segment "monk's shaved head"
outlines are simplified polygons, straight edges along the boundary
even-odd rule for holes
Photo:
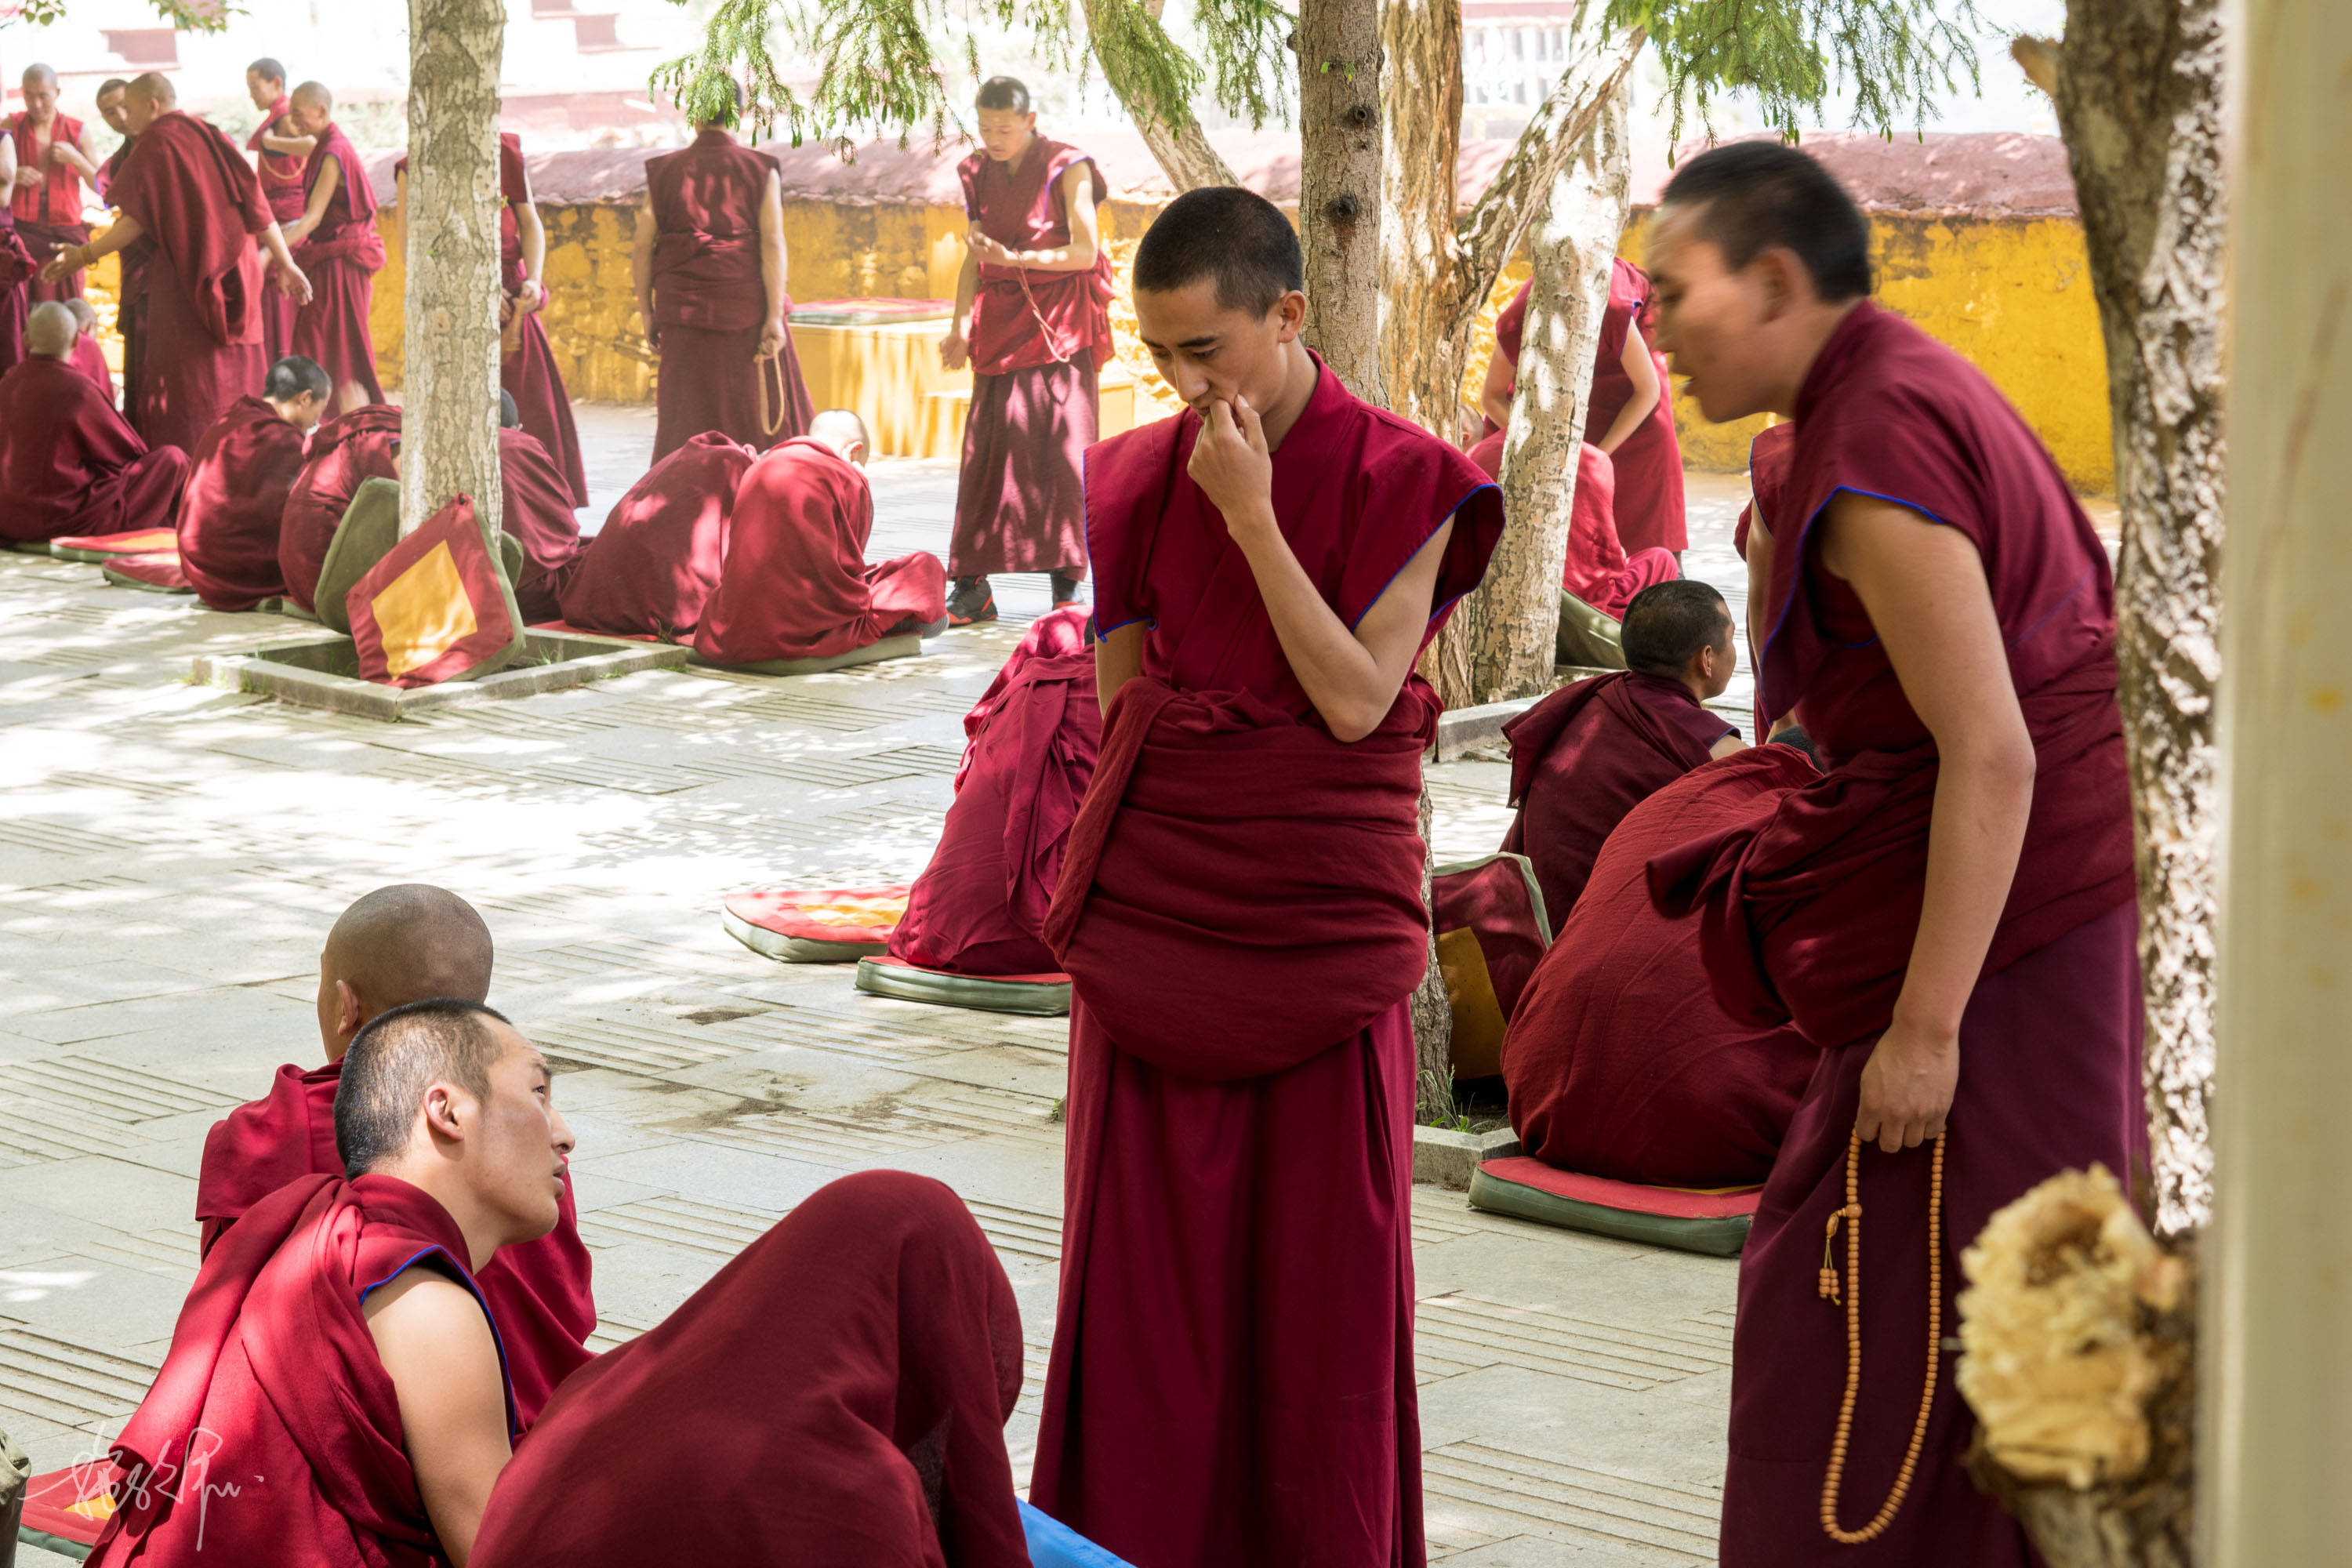
[[[505,1016],[476,1001],[451,998],[425,998],[387,1010],[361,1029],[345,1056],[334,1102],[335,1142],[348,1176],[356,1178],[404,1152],[427,1091],[436,1083],[450,1083],[482,1101],[490,1098],[490,1071],[520,1039]]]
[[[1638,594],[1627,606],[1622,622],[1621,643],[1629,669],[1669,679],[1679,679],[1700,650],[1712,648],[1728,654],[1734,627],[1727,604],[1717,590],[1704,581],[1687,578],[1654,584]]]
[[[159,112],[170,110],[176,106],[176,89],[167,76],[150,71],[131,79],[126,88],[128,95],[150,104]]]
[[[254,59],[247,68],[248,75],[266,82],[282,85],[286,79],[286,68],[277,59],[268,56]]]
[[[86,335],[97,330],[99,323],[95,309],[83,297],[76,296],[62,301],[73,315],[79,331]]]
[[[314,80],[302,83],[294,89],[289,96],[291,104],[311,107],[331,112],[334,104],[331,89],[321,83]]]
[[[58,79],[53,68],[44,63],[36,63],[27,67],[23,73],[21,80],[24,86],[40,86],[54,90],[58,87]]]
[[[1304,290],[1303,254],[1297,235],[1281,211],[1264,197],[1238,186],[1212,186],[1192,189],[1169,205],[1147,230],[1137,249],[1131,275],[1134,291],[1171,292],[1204,280],[1213,282],[1217,307],[1263,318],[1288,293]]]
[[[63,302],[51,300],[36,304],[29,312],[25,331],[26,349],[30,354],[61,358],[72,352],[80,330],[72,312]]]
[[[319,1014],[322,1037],[331,1059],[368,1020],[391,1008],[427,998],[452,997],[478,1004],[488,994],[494,948],[488,929],[471,906],[453,893],[426,884],[405,884],[382,888],[362,897],[344,911],[331,931],[321,956]]]
[[[500,393],[499,416],[500,428],[519,428],[521,424],[519,405],[511,394],[502,389]]]
[[[826,446],[846,460],[856,462],[870,449],[870,437],[865,422],[856,412],[844,408],[832,408],[818,413],[812,421],[808,432],[810,437]]]

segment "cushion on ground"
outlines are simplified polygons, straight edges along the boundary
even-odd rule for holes
[[[892,298],[866,299],[844,299],[793,301],[790,314],[790,324],[803,326],[852,326],[943,321],[952,317],[953,303],[946,300]]]
[[[313,601],[320,623],[348,636],[352,630],[346,603],[348,592],[398,540],[400,493],[398,481],[376,477],[362,482],[327,548]]]
[[[28,1482],[18,1539],[37,1547],[77,1559],[86,1557],[114,1510],[109,1490],[117,1470],[110,1460],[35,1476]]]
[[[1755,1187],[1706,1191],[1642,1185],[1562,1171],[1526,1155],[1487,1161],[1474,1175],[1468,1196],[1472,1207],[1568,1228],[1718,1257],[1737,1257],[1745,1243],[1761,1189]]]
[[[1033,1568],[1130,1568],[1127,1562],[1079,1535],[1068,1527],[1022,1500],[1017,1503]]]
[[[102,563],[121,556],[169,552],[176,553],[178,543],[175,529],[142,530],[93,536],[72,536],[47,541],[47,552],[57,558],[87,563]]]
[[[1580,668],[1620,669],[1626,668],[1621,639],[1621,622],[1564,589],[1559,596],[1560,611],[1556,640],[1556,658],[1559,664]],[[1558,911],[1564,921],[1567,911]]]
[[[698,654],[689,655],[689,664],[742,673],[778,676],[793,676],[821,673],[894,658],[918,657],[921,652],[921,637],[916,633],[886,637],[866,647],[835,655],[805,658],[767,660],[745,664],[719,665],[705,659]]]
[[[183,572],[178,552],[174,550],[112,557],[101,565],[102,579],[114,585],[165,594],[188,595],[195,592]]]
[[[723,900],[722,920],[728,932],[756,952],[783,963],[845,963],[882,952],[893,929],[905,913],[909,889],[904,885],[861,889],[758,891],[730,895]]]
[[[1041,1016],[1057,1016],[1068,1014],[1071,990],[1068,975],[1057,973],[992,977],[972,976],[918,967],[887,954],[861,959],[854,980],[855,988],[868,994],[980,1010]]]
[[[1457,1079],[1474,1079],[1497,1076],[1507,1021],[1551,938],[1549,918],[1531,862],[1522,855],[1500,852],[1479,859],[1433,868],[1432,886],[1438,959],[1453,1014],[1452,1062]]]
[[[508,576],[492,552],[469,498],[458,495],[413,533],[399,541],[350,589],[344,599],[362,679],[407,689],[485,676],[510,664],[525,648],[524,625]]]
[[[611,640],[653,643],[663,640],[649,634],[635,634],[601,631],[576,626],[563,620],[557,619],[531,624],[530,630],[536,632],[562,636],[602,638]]]

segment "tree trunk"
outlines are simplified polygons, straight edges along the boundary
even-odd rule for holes
[[[1304,250],[1307,310],[1304,336],[1353,394],[1374,405],[1386,405],[1377,327],[1381,283],[1381,58],[1379,0],[1302,0],[1297,34],[1300,75],[1301,187],[1299,215]]]
[[[499,260],[497,121],[505,13],[501,0],[410,0],[411,73],[409,94],[407,209],[403,215],[406,246],[401,531],[412,532],[457,494],[468,495],[493,545],[500,528],[501,506],[498,437],[499,404]]]
[[[1151,110],[1140,88],[1114,68],[1113,59],[1097,51],[1095,56],[1108,85],[1129,112],[1144,142],[1177,195],[1201,186],[1238,184],[1237,177],[1208,141],[1198,121],[1188,112],[1179,121],[1165,122]],[[1084,8],[1090,37],[1099,37],[1097,0],[1087,0]],[[1165,0],[1149,0],[1144,8],[1155,23],[1161,17]]]
[[[1626,217],[1630,194],[1629,85],[1621,76],[1570,164],[1558,174],[1533,240],[1533,278],[1501,479],[1507,516],[1517,521],[1505,531],[1480,586],[1459,607],[1431,654],[1428,667],[1450,705],[1475,705],[1545,693],[1551,689],[1570,522],[1600,327],[1606,307],[1611,268]]]

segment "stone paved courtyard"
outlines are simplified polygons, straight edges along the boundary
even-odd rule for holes
[[[718,900],[731,889],[907,880],[925,864],[950,796],[963,714],[1045,600],[1042,578],[1000,585],[1006,622],[940,637],[918,658],[789,681],[669,670],[388,726],[187,684],[191,654],[246,647],[291,625],[102,585],[95,567],[0,554],[0,1423],[48,1470],[102,1447],[143,1394],[195,1268],[194,1182],[205,1130],[286,1061],[319,1059],[311,996],[323,932],[351,898],[389,880],[438,881],[480,907],[499,944],[493,998],[556,1060],[606,1346],[642,1332],[807,1193],[850,1169],[887,1165],[940,1176],[969,1202],[1014,1280],[1031,1349],[1029,1383],[1008,1436],[1025,1479],[1053,1313],[1060,1217],[1064,1025],[857,996],[847,967],[784,967],[752,954],[720,931]],[[1422,1186],[1414,1200],[1424,1474],[1432,1557],[1464,1565],[1711,1563],[1728,1382],[1734,1266],[1474,1214],[1459,1194]],[[877,556],[946,545],[952,465],[878,462]],[[1501,764],[1475,759],[1433,769],[1441,858],[1491,851],[1507,822]],[[650,415],[583,407],[601,513],[644,463]],[[1694,568],[1729,586],[1728,526],[1745,486],[1694,475]]]

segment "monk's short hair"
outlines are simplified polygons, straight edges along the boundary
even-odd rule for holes
[[[491,1024],[511,1025],[503,1015],[479,1002],[453,998],[435,998],[404,1004],[378,1015],[358,1032],[343,1058],[334,1104],[335,1142],[348,1178],[356,1178],[400,1153],[407,1145],[417,1110],[434,1082],[452,1082],[483,1101],[490,1096],[489,1071],[508,1048]]]
[[[1263,318],[1288,292],[1304,289],[1303,254],[1297,233],[1278,208],[1255,193],[1235,186],[1209,186],[1188,191],[1168,205],[1149,228],[1138,247],[1131,281],[1135,291],[1170,292],[1213,278],[1217,306]]]
[[[295,88],[289,96],[289,101],[316,106],[331,112],[333,107],[333,96],[331,89],[321,82],[313,80],[305,82]]]
[[[1702,580],[1685,578],[1653,585],[1637,595],[1626,607],[1622,622],[1621,643],[1628,668],[1669,679],[1680,677],[1701,648],[1719,647],[1729,634],[1729,609],[1720,592]]]
[[[95,309],[85,298],[79,296],[68,296],[63,302],[73,315],[80,331],[85,334],[94,330],[99,323]]]
[[[824,410],[814,416],[809,426],[809,436],[828,445],[855,441],[871,449],[871,437],[862,416],[852,409],[835,407]]]
[[[518,404],[510,393],[502,389],[500,393],[499,421],[501,428],[517,428],[520,426],[521,419]]]
[[[307,356],[295,354],[286,356],[272,365],[267,376],[263,395],[270,401],[291,401],[307,394],[324,400],[332,395],[331,379],[321,366]]]
[[[111,93],[119,92],[128,89],[129,79],[117,77],[106,79],[99,85],[94,95],[94,100],[100,100]]]
[[[975,100],[976,110],[1004,110],[1025,114],[1031,111],[1031,94],[1024,82],[1012,76],[998,76],[982,82]]]
[[[287,78],[286,67],[275,58],[262,57],[252,61],[247,68],[247,72],[268,81],[274,81],[283,85]]]
[[[35,304],[28,314],[25,330],[25,346],[28,353],[47,357],[61,356],[70,352],[80,329],[71,310],[61,301],[50,300]]]
[[[365,1007],[382,1009],[436,996],[479,1002],[488,995],[494,964],[493,938],[479,914],[461,897],[431,884],[403,884],[376,889],[353,902],[338,919],[326,942],[325,967],[332,976],[349,982]]]
[[[146,72],[126,83],[128,92],[135,93],[161,110],[176,106],[176,88],[169,78],[159,72]]]
[[[27,83],[37,80],[54,89],[59,83],[55,68],[45,63],[36,62],[26,67],[22,74],[20,80]]]
[[[1691,210],[1698,236],[1718,247],[1728,268],[1738,271],[1767,249],[1786,248],[1800,258],[1822,300],[1833,302],[1866,296],[1873,290],[1869,222],[1848,193],[1815,158],[1772,139],[1738,142],[1711,149],[1681,166],[1665,186],[1660,205]]]

